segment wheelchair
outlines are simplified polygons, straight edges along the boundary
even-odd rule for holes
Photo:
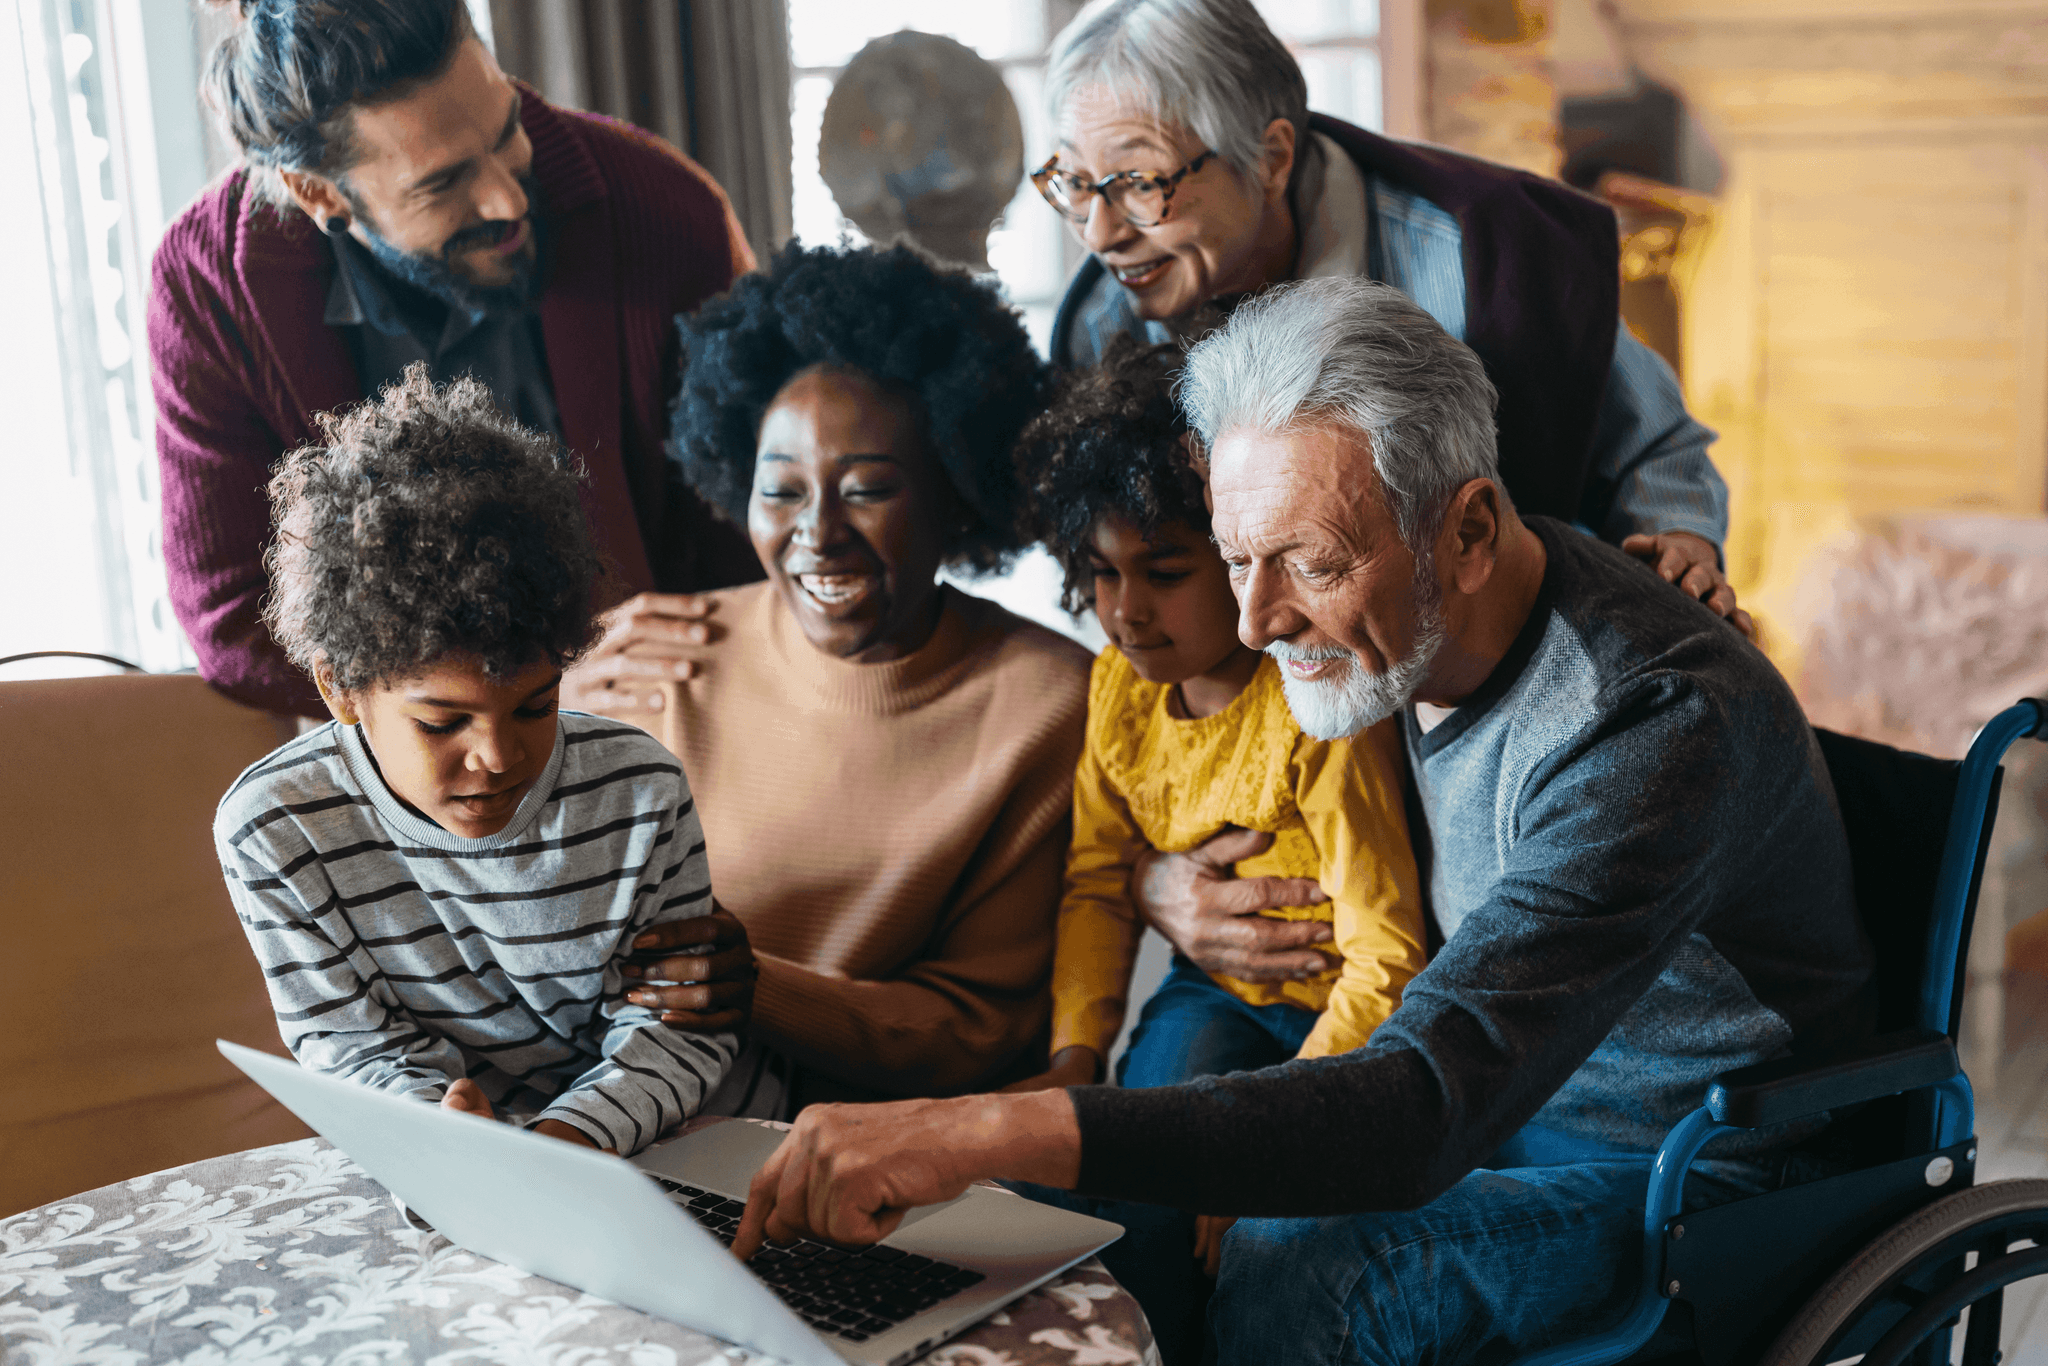
[[[1970,932],[2009,745],[2025,736],[2048,741],[2048,703],[2027,698],[1987,722],[1959,764],[1824,731],[1817,732],[1849,834],[1857,908],[1875,950],[1879,1035],[1831,1055],[1794,1056],[1723,1074],[1709,1089],[1705,1104],[1672,1128],[1655,1158],[1644,1218],[1640,1280],[1631,1312],[1608,1332],[1520,1357],[1515,1366],[1818,1366],[1860,1356],[1863,1366],[1947,1366],[1964,1315],[1962,1366],[1997,1366],[2003,1288],[2048,1272],[2048,1178],[1976,1184],[1973,1095],[1955,1049]],[[1715,1135],[1822,1114],[1835,1115],[1822,1138],[1845,1173],[1698,1211],[1682,1212],[1682,1183],[1692,1160]],[[1691,1338],[1689,1353],[1643,1352],[1662,1327]]]

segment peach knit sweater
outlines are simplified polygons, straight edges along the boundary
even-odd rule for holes
[[[1090,657],[1080,646],[985,601],[949,588],[933,638],[912,656],[882,664],[849,664],[811,647],[770,584],[717,593],[721,638],[698,651],[698,676],[673,686],[680,703],[665,730],[688,775],[706,837],[715,896],[746,923],[761,969],[754,1010],[755,1037],[849,1085],[900,1096],[966,1091],[1005,1072],[1047,1027],[1049,977],[1070,827],[1072,779],[1083,740]]]

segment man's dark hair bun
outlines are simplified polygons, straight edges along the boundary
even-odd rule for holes
[[[258,195],[281,208],[291,203],[278,173],[285,171],[312,172],[337,180],[355,161],[350,116],[356,107],[404,97],[413,88],[445,71],[472,30],[464,0],[209,0],[219,8],[238,3],[242,21],[214,48],[202,83],[206,100],[219,113],[242,153]]]

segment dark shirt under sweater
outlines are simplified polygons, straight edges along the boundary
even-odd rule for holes
[[[1721,1071],[1870,1031],[1870,950],[1854,912],[1846,838],[1821,754],[1794,696],[1771,664],[1729,626],[1620,552],[1544,517],[1527,519],[1548,550],[1544,582],[1526,625],[1487,682],[1429,733],[1404,722],[1425,820],[1416,833],[1445,944],[1366,1047],[1345,1055],[1159,1089],[1076,1088],[1084,1192],[1239,1214],[1305,1215],[1417,1207],[1449,1188],[1528,1122],[1618,1150],[1650,1152]],[[1716,1156],[1753,1155],[1790,1142],[1805,1130],[1724,1137],[1707,1151]]]
[[[470,375],[487,386],[497,407],[527,427],[560,438],[562,432],[537,311],[482,312],[452,306],[391,275],[353,238],[331,237],[338,265],[322,321],[345,332],[365,395],[400,381],[408,364],[423,360],[437,384]]]

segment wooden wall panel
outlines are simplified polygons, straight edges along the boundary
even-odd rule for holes
[[[2048,505],[2048,2],[2029,0],[1942,4],[1905,0],[1620,0],[1622,26],[1636,61],[1683,94],[1707,127],[1728,168],[1717,227],[1687,293],[1686,384],[1694,410],[1724,434],[1715,454],[1735,496],[1729,567],[1740,588],[1768,611],[1773,593],[1787,591],[1831,532],[1858,517],[1923,509],[1968,509],[2039,515]]]
[[[2023,149],[1982,145],[1944,148],[1855,147],[1763,152],[1758,157],[1760,231],[1755,249],[1765,306],[1760,320],[1765,434],[1781,491],[1792,497],[1839,496],[1859,512],[1938,507],[2039,510],[2048,485],[2048,458],[2036,433],[2021,433],[2022,290],[2029,216],[2019,168]]]

